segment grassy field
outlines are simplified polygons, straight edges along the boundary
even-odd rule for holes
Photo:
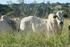
[[[61,35],[59,35],[61,36],[57,35],[47,38],[43,35],[41,33],[37,33],[29,32],[27,33],[17,32],[11,33],[13,32],[0,32],[0,47],[70,47],[70,45],[69,41],[70,43],[69,39],[68,35],[69,35],[67,27],[70,22],[70,19],[65,19],[63,31]]]

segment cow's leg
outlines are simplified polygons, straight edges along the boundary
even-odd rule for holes
[[[35,29],[34,23],[32,23],[32,28],[33,32],[37,31]]]
[[[26,27],[25,23],[21,23],[20,26],[20,30],[24,31],[25,29],[25,25]]]
[[[20,30],[20,23],[15,26],[18,28],[17,29],[17,32],[21,31]],[[16,26],[18,25],[18,27]]]

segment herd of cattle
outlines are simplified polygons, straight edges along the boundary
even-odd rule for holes
[[[17,18],[13,18],[13,19],[6,16],[1,16],[0,19],[0,31],[34,31],[32,32],[41,31],[39,32],[43,31],[42,32],[52,33],[56,33],[60,31],[62,31],[64,20],[64,16],[63,18],[64,12],[62,11],[58,11],[55,13],[51,13],[49,14],[47,19],[36,17],[38,16],[31,16],[25,17],[21,19]],[[70,30],[70,26],[69,24],[69,28]]]

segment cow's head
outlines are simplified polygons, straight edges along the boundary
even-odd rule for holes
[[[58,25],[62,27],[64,22],[64,16],[63,18],[64,14],[64,11],[57,11],[56,16],[57,14],[57,18],[56,19],[58,23]]]
[[[57,11],[57,13],[56,14],[61,21],[64,21],[63,15],[64,17],[64,11]]]

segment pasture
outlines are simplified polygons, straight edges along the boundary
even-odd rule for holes
[[[14,33],[10,32],[0,32],[0,47],[70,47],[70,41],[68,35],[69,35],[68,28],[68,24],[70,23],[70,19],[65,19],[64,21],[64,25],[63,30],[61,35],[55,34],[57,35],[47,38],[45,37],[47,36],[42,35],[44,34],[31,32],[26,33],[24,32],[25,33],[21,32],[12,32]]]

